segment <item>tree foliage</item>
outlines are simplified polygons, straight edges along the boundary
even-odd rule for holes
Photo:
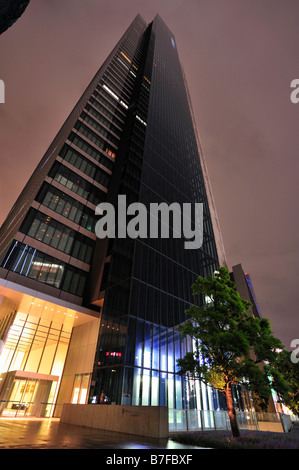
[[[185,357],[177,361],[181,374],[189,372],[216,389],[225,392],[227,397],[229,390],[233,384],[241,384],[252,392],[258,400],[262,410],[266,408],[271,392],[269,385],[269,376],[272,380],[272,386],[281,393],[287,388],[282,377],[275,368],[277,357],[277,349],[284,349],[279,339],[273,336],[270,323],[267,319],[260,319],[248,313],[251,304],[241,298],[226,268],[220,267],[213,277],[199,277],[192,286],[193,294],[205,298],[206,302],[201,306],[192,306],[186,311],[188,319],[179,329],[183,335],[193,337],[195,346],[194,351],[187,353]]]
[[[296,363],[291,360],[291,353],[285,350],[283,350],[279,355],[277,363],[277,368],[278,372],[282,374],[288,385],[288,389],[281,394],[280,401],[290,408],[290,409],[295,415],[299,415],[299,364],[297,361]]]

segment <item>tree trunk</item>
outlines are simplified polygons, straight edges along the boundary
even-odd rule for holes
[[[233,403],[232,393],[230,384],[227,384],[226,387],[225,393],[227,404],[227,411],[229,416],[231,427],[233,437],[239,437],[240,435],[239,429],[238,426],[237,419]]]

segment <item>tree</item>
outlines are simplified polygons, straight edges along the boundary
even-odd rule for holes
[[[192,286],[193,294],[206,299],[203,306],[192,306],[185,312],[189,318],[178,328],[181,333],[194,339],[194,352],[187,353],[185,357],[177,361],[181,376],[189,372],[217,390],[224,392],[233,436],[237,437],[240,435],[233,403],[232,390],[232,384],[241,384],[255,394],[262,409],[266,409],[271,392],[268,378],[270,373],[273,388],[280,391],[285,389],[285,384],[281,375],[274,369],[277,358],[277,348],[284,349],[279,339],[274,337],[268,320],[257,318],[247,312],[252,304],[241,298],[234,283],[230,278],[229,272],[225,267],[220,267],[213,277],[209,275],[207,278],[199,277]]]
[[[277,369],[283,376],[288,386],[288,390],[281,394],[280,401],[282,403],[289,407],[289,408],[295,415],[299,415],[299,362],[292,362],[292,355],[289,351],[283,350],[279,355],[277,363]]]

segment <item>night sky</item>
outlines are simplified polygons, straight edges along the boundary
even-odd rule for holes
[[[28,179],[71,110],[100,66],[138,12],[149,22],[158,13],[171,29],[176,39],[180,59],[186,75],[198,130],[202,142],[221,228],[229,267],[241,263],[245,272],[250,274],[262,315],[270,320],[274,334],[279,337],[289,350],[291,340],[299,337],[298,312],[298,200],[299,104],[293,104],[290,99],[292,79],[299,78],[299,0],[108,0],[32,0],[25,12],[15,25],[0,36],[0,78],[6,83],[5,103],[0,105],[0,223],[2,223]]]

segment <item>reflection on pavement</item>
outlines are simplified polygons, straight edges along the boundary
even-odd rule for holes
[[[186,449],[194,450],[203,448],[193,446],[189,446],[175,442],[170,439],[156,439],[139,436],[118,433],[103,431],[96,429],[62,423],[56,418],[13,418],[0,418],[0,448],[4,449],[94,449],[125,449],[129,450],[136,449],[142,450],[159,449],[167,449],[171,450]]]

